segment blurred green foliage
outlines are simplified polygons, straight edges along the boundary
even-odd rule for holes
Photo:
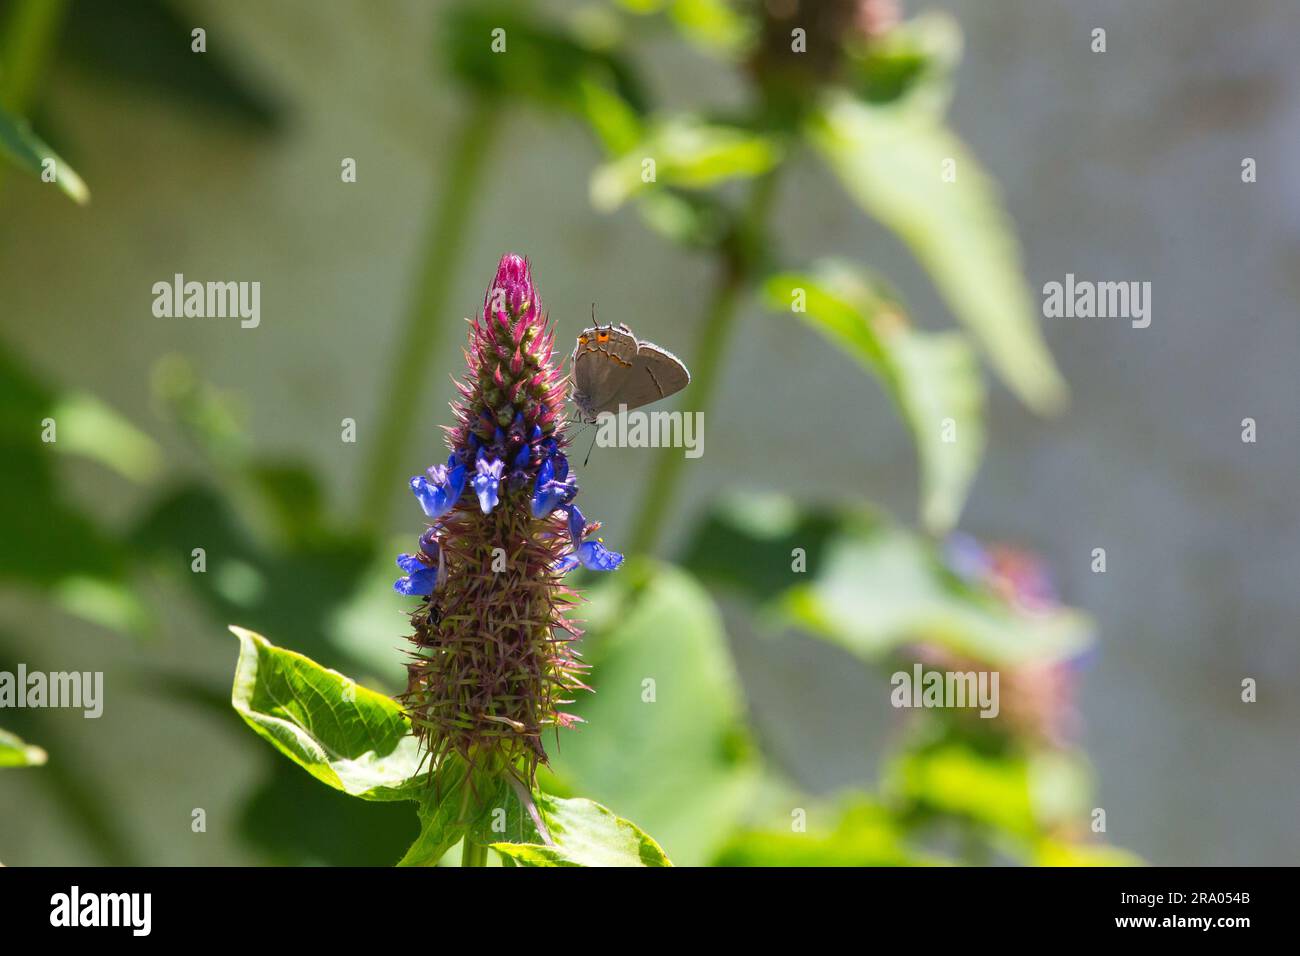
[[[34,745],[28,744],[17,736],[4,730],[0,730],[0,768],[31,766],[41,766],[47,761],[47,754],[40,748]]]
[[[76,202],[83,204],[89,200],[89,190],[78,174],[31,130],[26,122],[0,109],[0,154],[23,171],[39,178],[50,175],[61,190]]]
[[[558,740],[538,807],[560,839],[545,848],[514,793],[484,793],[482,808],[509,805],[510,836],[497,847],[502,861],[523,864],[921,865],[946,862],[1127,863],[1133,859],[1085,838],[1088,771],[1082,753],[1004,722],[986,729],[949,714],[918,714],[887,757],[881,777],[838,795],[808,794],[762,751],[717,602],[723,596],[744,608],[736,627],[797,632],[830,642],[887,673],[921,645],[983,667],[1013,669],[1075,658],[1092,640],[1088,619],[1067,607],[1032,614],[954,574],[934,537],[955,527],[984,450],[986,400],[976,347],[1023,402],[1042,413],[1061,406],[1066,389],[1043,343],[1023,280],[1018,244],[991,179],[944,120],[961,41],[951,19],[922,16],[875,33],[839,24],[803,60],[790,56],[788,26],[759,4],[717,0],[624,0],[547,16],[523,4],[457,3],[439,9],[437,58],[476,112],[521,105],[564,115],[589,130],[603,157],[591,172],[590,199],[602,211],[632,202],[652,230],[716,266],[716,285],[699,323],[702,356],[693,393],[707,405],[743,298],[753,294],[821,335],[878,379],[917,442],[923,534],[911,531],[858,502],[823,507],[780,496],[733,495],[710,503],[676,564],[640,557],[592,590],[585,647],[597,693],[576,704],[587,726]],[[62,393],[0,346],[0,581],[129,634],[151,628],[143,581],[162,577],[193,593],[217,629],[232,622],[268,635],[279,647],[244,630],[233,703],[246,724],[281,753],[248,796],[238,830],[269,863],[438,863],[462,838],[464,817],[429,794],[393,692],[401,681],[389,541],[329,514],[319,478],[301,464],[252,454],[234,403],[202,382],[185,360],[164,361],[154,384],[161,410],[207,463],[201,481],[166,475],[154,441],[89,396]],[[189,20],[168,2],[71,3],[66,16],[34,17],[32,5],[12,0],[0,12],[0,153],[30,174],[54,158],[60,189],[82,202],[86,186],[27,125],[42,108],[35,79],[47,60],[205,110],[260,132],[281,129],[293,108],[218,54],[189,55]],[[767,220],[783,168],[801,152],[818,158],[857,204],[910,247],[964,330],[922,332],[903,303],[855,256],[811,264],[782,245]],[[664,29],[738,73],[750,96],[745,106],[662,108],[643,79],[636,38]],[[477,154],[466,148],[434,212],[416,306],[436,305],[460,233],[436,218],[465,210]],[[144,489],[146,504],[126,527],[108,528],[64,486],[60,456],[74,467],[105,467]],[[53,790],[81,815],[88,841],[103,862],[135,862],[108,808],[91,805],[87,783],[57,766],[60,748],[44,735]],[[229,722],[222,689],[158,670],[147,676],[172,702]],[[648,481],[641,525],[656,528],[679,477],[670,455]],[[38,763],[39,750],[0,732],[0,766]],[[204,543],[207,573],[189,574],[195,541]],[[388,476],[392,448],[380,448],[371,473]],[[481,819],[468,827],[476,840],[499,840]],[[487,137],[481,117],[465,126],[466,142]],[[23,67],[7,97],[4,58]],[[943,441],[944,420],[954,420],[961,440]],[[365,676],[360,689],[330,667]],[[47,420],[57,426],[58,441],[42,440]],[[573,793],[610,803],[625,819]],[[505,53],[491,46],[504,28]]]
[[[551,770],[574,791],[589,795],[648,827],[679,865],[707,864],[719,844],[743,819],[756,791],[761,764],[746,724],[745,705],[720,616],[707,592],[688,574],[667,564],[631,563],[592,590],[590,607],[584,609],[590,632],[584,643],[584,657],[599,677],[598,693],[580,696],[573,709],[587,725],[557,741]]]
[[[916,330],[908,322],[901,306],[884,295],[872,281],[844,263],[823,263],[808,273],[784,273],[770,276],[763,288],[771,309],[785,311],[798,302],[798,315],[880,379],[910,427],[920,458],[922,523],[939,533],[955,525],[984,451],[985,389],[975,354],[965,336],[958,332],[928,333]],[[952,434],[946,434],[945,420],[951,422]]]
[[[806,509],[784,496],[738,494],[722,499],[701,524],[683,556],[683,564],[713,587],[739,594],[769,627],[795,627],[837,644],[875,664],[905,643],[923,640],[992,665],[1011,665],[1029,660],[1070,658],[1090,645],[1091,624],[1083,615],[1065,608],[1031,614],[1021,613],[995,596],[970,586],[950,570],[934,544],[858,505]],[[802,557],[808,570],[792,574],[792,562]]]

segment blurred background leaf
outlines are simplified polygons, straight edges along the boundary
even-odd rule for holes
[[[618,6],[630,13],[645,16],[666,14],[673,26],[687,41],[709,53],[731,59],[739,58],[753,41],[756,28],[752,18],[744,15],[736,4],[723,0],[614,0]]]
[[[969,150],[928,111],[899,105],[875,106],[842,94],[829,94],[807,128],[810,138],[850,194],[863,209],[900,236],[926,268],[957,318],[969,327],[1008,386],[1030,407],[1041,413],[1056,410],[1065,401],[1066,389],[1039,331],[1035,306],[1024,281],[1018,243],[991,181]],[[954,162],[955,182],[942,181],[944,162]]]
[[[142,861],[130,837],[129,829],[109,801],[103,800],[112,771],[105,773],[94,759],[95,748],[81,734],[69,735],[56,711],[46,708],[13,708],[5,711],[6,723],[15,729],[9,735],[14,738],[39,740],[46,760],[40,772],[34,776],[46,803],[58,814],[62,824],[82,842],[89,855],[100,862],[123,866],[142,865]],[[0,663],[25,662],[29,672],[50,672],[42,659],[23,647],[12,634],[0,632]],[[19,818],[17,814],[5,814],[0,823]]]
[[[1141,857],[1124,849],[1108,845],[1071,842],[1062,840],[1046,839],[1039,842],[1032,862],[1039,866],[1084,867],[1096,866],[1103,867],[1141,866],[1146,864]]]
[[[863,100],[878,104],[908,100],[909,108],[929,111],[938,117],[948,107],[953,85],[953,73],[960,59],[962,47],[960,28],[954,19],[946,13],[927,12],[899,23],[891,29],[868,39],[850,40],[846,45],[847,76],[844,85]]]
[[[486,98],[496,110],[509,103],[522,102],[570,113],[588,124],[607,151],[623,151],[639,136],[640,114],[646,110],[646,98],[641,83],[627,60],[614,50],[586,40],[579,33],[542,19],[524,5],[498,2],[474,2],[453,7],[444,20],[444,32],[440,55],[463,85]],[[494,52],[493,43],[497,30],[503,31],[504,52]]]
[[[593,590],[582,652],[598,676],[595,694],[581,693],[571,709],[588,723],[559,740],[552,757],[553,772],[573,791],[605,803],[652,834],[678,865],[704,865],[739,820],[754,792],[759,766],[745,726],[744,704],[719,614],[708,594],[689,574],[665,564],[644,561],[629,564]]]
[[[282,542],[253,534],[227,498],[211,487],[190,483],[164,491],[141,516],[131,535],[132,546],[142,555],[147,555],[159,571],[190,586],[206,605],[214,622],[213,634],[225,637],[221,622],[238,621],[259,632],[275,634],[283,646],[302,652],[328,666],[351,672],[358,661],[327,640],[328,626],[341,606],[351,600],[361,576],[372,560],[374,543],[349,533],[322,530],[316,535]],[[193,549],[203,547],[206,571],[192,571]]]
[[[50,413],[60,427],[60,440],[54,447],[58,450],[94,460],[126,478],[138,483],[149,483],[162,473],[163,458],[160,448],[154,440],[96,397],[85,393],[68,393],[61,396]]]
[[[908,642],[925,641],[992,665],[1065,657],[1080,652],[1088,643],[1091,628],[1086,617],[1070,609],[1024,614],[964,583],[946,567],[933,545],[860,506],[804,510],[785,497],[736,494],[724,499],[700,526],[687,549],[684,565],[710,584],[744,596],[770,625],[791,626],[839,645],[871,662]],[[806,555],[806,573],[792,574],[792,561]]]
[[[1027,863],[1036,862],[1045,840],[1058,846],[1086,846],[1089,795],[1092,788],[1091,774],[1085,762],[1073,752],[1052,749],[1024,750],[1014,745],[993,749],[945,734],[916,746],[910,746],[893,755],[883,770],[882,794],[917,837],[928,831],[940,837],[955,827],[968,843],[959,849],[974,854],[974,861],[985,859],[984,854],[996,854]]]
[[[800,822],[800,830],[794,830],[794,819],[789,820],[785,829],[748,829],[735,833],[717,855],[714,864],[720,866],[852,867],[924,865],[939,861],[907,846],[905,831],[889,810],[861,797],[849,798],[841,808],[816,803],[811,809],[797,808],[795,812],[805,812],[808,819]]]
[[[89,190],[79,175],[31,130],[26,121],[0,109],[0,153],[19,169],[38,178],[42,178],[46,162],[50,161],[55,183],[62,192],[79,204],[85,204],[90,198]]]
[[[127,84],[185,110],[196,107],[204,113],[262,133],[279,129],[287,112],[276,95],[267,92],[263,78],[249,79],[248,65],[230,52],[244,49],[244,41],[221,30],[218,22],[167,0],[132,0],[128,3],[103,3],[96,0],[73,0],[62,32],[59,59],[91,75],[98,83]],[[206,53],[193,53],[191,32],[198,26],[207,30]]]
[[[40,766],[46,763],[48,756],[44,750],[37,746],[28,744],[16,735],[0,729],[0,768],[13,767],[25,767]]]
[[[259,850],[273,865],[392,866],[418,836],[418,820],[409,803],[358,800],[323,786],[296,766],[276,756],[270,763],[265,779],[253,790],[241,811],[238,825],[241,836]]]
[[[121,464],[129,461],[128,470],[148,462],[155,451],[151,442],[97,402],[92,405],[66,398],[22,368],[19,359],[0,344],[0,456],[6,464],[0,471],[0,524],[7,532],[0,536],[0,578],[40,588],[68,610],[111,627],[140,627],[148,616],[128,583],[129,554],[114,532],[101,526],[94,516],[93,503],[72,500],[59,486],[55,466],[55,451],[64,450],[105,458],[99,427],[111,421],[121,434],[131,434],[133,442],[106,455]],[[74,410],[71,418],[59,418],[60,410]],[[91,417],[84,412],[92,406],[97,412]]]
[[[845,263],[824,263],[810,272],[786,272],[769,277],[764,287],[769,308],[788,312],[799,296],[805,300],[795,314],[879,378],[912,431],[921,465],[921,509],[924,525],[935,533],[950,530],[957,522],[970,484],[978,469],[984,446],[984,385],[977,362],[966,338],[958,333],[924,333],[911,328],[901,307],[878,293],[868,279]],[[945,436],[945,419],[953,420],[953,438]]]
[[[644,138],[614,160],[597,169],[591,179],[591,200],[598,210],[611,211],[642,191],[663,187],[673,187],[690,190],[703,190],[733,179],[752,178],[770,170],[780,158],[781,150],[776,141],[760,133],[686,116],[669,116],[652,121]],[[646,163],[653,163],[653,179],[647,179],[651,174]]]

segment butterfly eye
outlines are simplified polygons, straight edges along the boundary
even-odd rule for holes
[[[608,341],[609,337],[609,332],[598,332],[597,337],[597,341],[600,343],[604,343]]]

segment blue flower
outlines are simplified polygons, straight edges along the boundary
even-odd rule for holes
[[[453,453],[445,466],[441,465],[428,469],[428,477],[416,476],[411,478],[410,486],[426,515],[432,519],[439,518],[453,508],[464,488],[466,477],[466,469],[457,456]]]
[[[533,453],[529,443],[523,442],[516,451],[512,460],[508,478],[510,487],[513,491],[527,486],[529,480],[528,469],[532,462]]]
[[[394,582],[394,590],[401,594],[411,596],[422,596],[431,594],[437,585],[438,567],[427,565],[420,555],[402,554],[397,557],[397,566],[407,574]]]
[[[556,567],[563,574],[580,564],[591,571],[611,571],[620,566],[624,559],[623,555],[605,548],[602,539],[583,540],[586,528],[585,518],[575,504],[568,507],[570,539],[573,543],[573,551],[560,560]]]
[[[619,567],[624,560],[624,556],[605,547],[602,540],[598,538],[582,542],[577,551],[577,559],[587,569],[595,571],[611,571]]]
[[[576,480],[568,476],[568,463],[565,456],[557,453],[554,457],[546,459],[539,468],[531,504],[533,518],[543,519],[549,516],[556,507],[569,504],[578,491]]]
[[[953,532],[944,543],[943,550],[947,565],[954,573],[969,583],[978,583],[986,578],[992,566],[987,550],[973,536],[960,532]]]
[[[586,520],[579,508],[575,505],[570,505],[568,509],[568,524],[570,540],[575,551],[581,542],[585,533],[586,525]]]
[[[480,455],[476,463],[476,473],[471,483],[478,497],[481,509],[484,514],[489,514],[499,501],[498,491],[504,464],[501,460],[496,459],[489,462],[484,453],[480,451]]]
[[[509,439],[512,443],[522,441],[525,436],[525,420],[522,412],[516,412],[515,416],[511,424],[509,431]]]

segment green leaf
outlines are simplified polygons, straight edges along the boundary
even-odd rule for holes
[[[732,179],[758,176],[772,168],[780,158],[781,148],[770,137],[738,127],[706,122],[695,117],[673,116],[652,123],[643,139],[614,160],[600,167],[593,173],[590,189],[591,200],[597,209],[611,212],[632,197],[655,186],[702,190]],[[648,160],[654,161],[654,178],[647,182]]]
[[[232,626],[241,644],[231,703],[253,730],[317,779],[345,793],[371,800],[418,800],[421,831],[398,865],[433,865],[468,832],[516,862],[537,865],[667,865],[667,859],[658,845],[638,828],[589,800],[561,800],[538,793],[535,802],[548,834],[542,835],[527,816],[518,795],[503,778],[474,773],[456,756],[444,760],[433,774],[420,774],[419,746],[400,707],[391,699],[358,686],[339,673],[324,668],[300,654],[275,647],[258,634]],[[503,823],[512,824],[496,832],[494,810],[504,809]]]
[[[682,34],[687,40],[709,51],[731,57],[739,56],[751,43],[755,37],[754,21],[741,13],[727,0],[671,0],[669,7],[669,16]]]
[[[62,32],[59,58],[93,74],[97,83],[128,84],[192,114],[195,107],[209,115],[224,118],[258,132],[274,131],[284,119],[284,106],[265,93],[260,83],[247,80],[235,57],[228,55],[229,48],[243,46],[238,38],[211,24],[196,23],[185,9],[165,0],[134,0],[130,3],[103,3],[98,0],[74,0]],[[191,29],[200,25],[208,27],[207,51],[201,54],[192,53]],[[248,57],[246,49],[239,61]]]
[[[162,466],[162,452],[155,442],[109,406],[88,393],[63,394],[50,414],[58,423],[60,441],[55,445],[58,450],[93,459],[134,481],[144,483],[158,476]]]
[[[281,496],[268,487],[269,477],[254,463],[236,469],[225,495],[203,485],[180,486],[155,500],[130,534],[136,552],[154,557],[159,568],[171,572],[182,586],[192,589],[217,621],[239,620],[257,632],[276,634],[281,645],[307,654],[318,662],[354,673],[373,674],[352,650],[333,643],[338,617],[354,598],[364,574],[375,558],[375,543],[350,533],[337,533],[323,527],[296,527],[289,537],[273,533],[292,519],[277,503]],[[205,549],[206,573],[191,573],[192,550],[199,541]],[[312,568],[313,587],[303,587],[303,568]],[[296,481],[308,499],[315,494]],[[391,624],[387,648],[393,646]],[[298,506],[310,504],[299,498]]]
[[[411,802],[358,800],[338,790],[323,786],[289,762],[273,756],[268,771],[241,806],[238,818],[238,835],[258,851],[267,863],[279,866],[390,866],[399,859],[418,833],[418,823]]]
[[[155,623],[152,612],[136,592],[129,580],[108,580],[91,576],[69,575],[62,578],[49,589],[52,602],[65,612],[124,634],[140,636],[148,633]]]
[[[733,495],[711,514],[689,546],[686,564],[706,581],[742,591],[760,605],[769,622],[778,627],[793,627],[830,641],[873,663],[905,644],[925,640],[963,656],[998,666],[1069,657],[1082,651],[1090,642],[1091,624],[1085,616],[1067,607],[1025,614],[989,593],[968,586],[947,569],[933,544],[860,508],[802,510],[787,498],[773,496]],[[803,549],[807,570],[798,573],[791,568],[794,549]]]
[[[808,135],[853,198],[866,211],[900,236],[925,267],[954,313],[981,342],[997,372],[1028,406],[1041,413],[1057,409],[1066,399],[1066,390],[1037,325],[1037,309],[1025,284],[1018,242],[993,183],[963,143],[929,110],[898,105],[872,106],[842,94],[828,96],[809,124]],[[941,181],[942,163],[955,161],[956,181]]]
[[[79,204],[85,204],[90,198],[89,190],[76,172],[32,131],[25,120],[0,109],[0,154],[9,159],[15,166],[38,178],[42,177],[47,159],[53,162],[54,183],[68,196]]]
[[[946,744],[938,747],[904,753],[896,758],[884,769],[884,788],[891,796],[927,811],[969,819],[1020,837],[1032,836],[1038,829],[1031,796],[1028,765],[1020,756],[984,755],[971,748],[955,744]]]
[[[1033,615],[1019,613],[991,596],[970,590],[951,579],[927,543],[899,528],[858,526],[829,547],[815,580],[789,588],[781,602],[781,609],[788,622],[830,640],[871,661],[901,645],[918,640],[933,642],[955,653],[986,662],[1010,665],[1078,653],[1087,645],[1090,627],[1086,618],[1068,609]]]
[[[988,749],[957,736],[943,735],[917,748],[904,751],[890,759],[884,768],[883,790],[901,815],[919,827],[933,822],[962,824],[965,832],[989,850],[1007,854],[1035,865],[1127,865],[1140,861],[1124,851],[1104,846],[1066,843],[1061,834],[1082,833],[1090,804],[1091,774],[1082,758],[1068,751],[1020,746]]]
[[[554,843],[550,844],[539,843],[493,842],[489,846],[508,859],[522,866],[558,866],[617,867],[636,866],[660,867],[672,865],[662,848],[637,826],[617,816],[605,807],[588,799],[565,799],[538,794],[537,805]]]
[[[32,375],[18,358],[0,343],[0,462],[0,529],[0,579],[13,580],[45,590],[67,610],[109,626],[136,625],[145,614],[126,581],[127,552],[120,542],[97,523],[83,504],[62,493],[55,467],[55,453],[64,441],[76,444],[78,439],[56,413],[63,399],[55,390]]]
[[[473,828],[482,828],[485,820],[495,809],[508,807],[513,798],[505,781],[479,774],[471,776],[469,768],[459,757],[452,755],[442,761],[432,776],[418,793],[420,834],[399,862],[398,866],[435,866],[447,852]]]
[[[806,297],[805,309],[794,313],[878,377],[899,408],[916,441],[921,469],[921,509],[924,526],[935,532],[949,531],[957,522],[970,485],[978,469],[985,443],[984,409],[985,390],[976,358],[965,336],[955,332],[933,334],[915,330],[906,322],[900,307],[880,294],[865,277],[843,263],[824,263],[810,273],[785,272],[770,277],[763,287],[771,309],[788,310],[800,292]],[[944,434],[947,420],[952,419],[952,441]]]
[[[616,0],[622,8],[633,14],[650,15],[666,12],[677,30],[689,42],[711,53],[732,58],[739,56],[750,44],[754,38],[754,20],[738,11],[735,5],[725,0]]]
[[[1034,865],[1068,867],[1124,867],[1145,865],[1145,861],[1137,855],[1121,848],[1100,844],[1071,843],[1059,840],[1045,839],[1036,845],[1032,860]]]
[[[276,647],[259,634],[231,626],[241,645],[232,692],[232,706],[253,730],[319,780],[350,795],[373,800],[418,799],[420,780],[413,780],[420,766],[419,746],[399,705],[392,699],[358,685],[336,671],[326,669],[301,654]]]
[[[891,759],[884,769],[883,787],[893,800],[904,802],[910,809],[968,820],[1023,841],[1029,847],[1044,834],[1086,818],[1091,776],[1085,765],[1071,753],[1051,750],[987,752],[954,739],[941,739],[935,744],[904,752]]]
[[[15,735],[0,729],[0,768],[31,766],[39,766],[45,764],[47,760],[47,753],[39,747],[27,744]]]
[[[641,15],[654,15],[666,12],[674,26],[687,41],[710,53],[732,59],[739,57],[751,44],[755,37],[755,20],[737,10],[735,5],[725,0],[617,0],[618,4],[630,13]]]
[[[588,123],[606,149],[615,153],[630,146],[640,134],[640,115],[644,110],[644,93],[630,65],[616,53],[520,8],[519,4],[476,1],[453,7],[445,18],[440,57],[462,83],[488,98],[493,107],[515,99],[570,113]],[[501,53],[492,47],[498,38],[507,44]]]
[[[951,93],[953,72],[960,58],[962,39],[959,23],[949,14],[928,12],[901,23],[886,33],[866,40],[850,41],[847,45],[845,84],[864,99],[873,103],[886,103],[907,99],[909,108],[927,109],[937,115],[946,109]]]
[[[405,866],[434,866],[464,837],[496,850],[507,863],[528,866],[667,866],[672,865],[658,844],[638,827],[591,800],[558,798],[540,791],[526,795],[532,807],[525,807],[523,785],[477,775],[472,786],[466,786],[467,768],[459,758],[450,757],[438,769],[420,807],[421,833],[398,865]],[[536,825],[533,812],[541,819],[545,834]]]
[[[644,223],[669,241],[694,249],[714,249],[727,237],[735,216],[715,197],[706,193],[689,193],[678,190],[667,189],[662,191],[642,192],[636,208]]]
[[[589,681],[598,692],[579,696],[572,709],[587,722],[565,736],[552,758],[552,769],[574,790],[613,806],[654,833],[679,864],[704,865],[744,813],[757,786],[758,762],[744,726],[744,704],[720,616],[710,596],[691,575],[664,563],[631,562],[592,591],[583,651],[593,670]]]
[[[841,867],[918,865],[937,861],[924,857],[908,847],[898,824],[886,809],[858,799],[838,813],[831,808],[814,806],[806,811],[805,829],[797,831],[787,822],[784,829],[747,830],[734,834],[717,856],[714,865],[723,866]],[[835,817],[830,825],[821,822],[829,817]]]
[[[110,791],[110,767],[94,753],[86,753],[83,731],[75,727],[81,720],[68,721],[57,711],[47,708],[25,708],[5,711],[4,718],[16,725],[10,735],[41,741],[40,750],[52,756],[34,782],[42,788],[47,805],[67,822],[69,837],[87,850],[84,859],[117,866],[140,866],[146,863],[123,818],[123,809],[116,801],[104,800],[104,794]],[[56,665],[40,659],[40,648],[45,646],[45,632],[34,633],[22,638],[0,629],[0,662],[26,661],[29,672],[46,672]]]

